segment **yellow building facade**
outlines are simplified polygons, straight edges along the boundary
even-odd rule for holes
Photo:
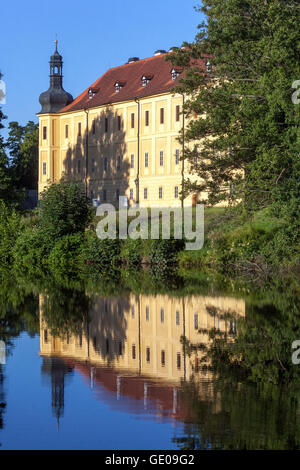
[[[166,53],[158,50],[153,57],[141,60],[132,57],[125,65],[111,69],[74,100],[62,89],[62,60],[60,55],[55,53],[50,60],[50,89],[39,97],[43,108],[38,115],[40,128],[39,155],[39,194],[50,183],[59,181],[62,177],[74,179],[83,183],[88,196],[92,199],[117,205],[120,196],[126,196],[129,205],[138,205],[142,207],[176,207],[181,205],[180,194],[183,180],[189,173],[187,165],[181,158],[183,145],[178,141],[179,134],[185,126],[182,110],[184,101],[183,95],[173,93],[173,89],[178,83],[181,71],[173,68],[170,62],[165,61]],[[191,206],[202,195],[196,194],[185,198],[184,205]]]

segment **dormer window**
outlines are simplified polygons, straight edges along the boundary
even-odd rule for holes
[[[206,60],[206,64],[205,65],[207,74],[208,72],[209,74],[212,70],[212,65],[210,61],[211,60]]]
[[[171,76],[173,81],[175,81],[177,79],[181,72],[181,70],[173,68],[171,71]]]
[[[99,90],[98,88],[90,88],[88,92],[89,98],[90,99],[92,99]]]
[[[120,91],[123,87],[125,84],[125,82],[116,81],[114,87],[115,85],[115,89],[116,93],[120,92]]]
[[[153,77],[153,75],[143,75],[141,81],[142,79],[142,85],[143,87],[147,86],[148,82],[149,83]]]

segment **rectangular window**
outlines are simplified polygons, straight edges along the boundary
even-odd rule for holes
[[[164,162],[164,152],[162,151],[160,151],[160,166],[163,166]]]
[[[106,116],[105,121],[105,133],[109,132],[108,131],[108,119]]]
[[[161,323],[164,323],[164,310],[163,306],[160,310],[160,315]]]
[[[119,132],[121,129],[121,116],[118,116],[117,119],[117,126]]]
[[[164,108],[160,108],[160,124],[163,124],[164,122]]]
[[[131,154],[130,166],[132,170],[134,167],[134,154]]]
[[[95,119],[93,119],[92,124],[92,134],[95,135],[96,125]]]
[[[174,191],[174,197],[177,198],[178,198],[179,190],[178,191],[178,186],[175,186]]]
[[[78,136],[81,136],[81,122],[79,122],[78,125]]]
[[[180,370],[181,368],[181,354],[179,353],[177,353],[177,369]]]
[[[146,321],[149,322],[150,316],[149,310],[149,306],[146,306],[146,313],[145,311],[146,317]]]
[[[43,162],[43,175],[46,175],[46,169],[47,165],[46,162]]]
[[[103,201],[106,201],[107,199],[107,194],[106,190],[103,190]]]
[[[197,331],[198,327],[198,315],[196,312],[194,315],[194,329],[196,329]]]
[[[144,199],[147,199],[148,195],[148,189],[146,188],[144,188]]]
[[[46,140],[47,138],[47,127],[45,126],[43,126],[43,140]]]
[[[147,151],[145,154],[145,168],[148,168],[149,164],[149,155]]]
[[[107,157],[104,157],[104,171],[107,171]]]
[[[79,159],[77,163],[77,169],[79,175],[81,171],[81,162]]]
[[[136,359],[136,347],[134,343],[132,346],[132,359]]]
[[[176,107],[176,122],[179,122],[180,120],[180,107],[178,104]]]
[[[149,126],[149,111],[147,111],[149,110],[145,111],[145,126]]]
[[[179,326],[180,324],[180,313],[178,309],[176,312],[176,325]]]
[[[175,154],[175,164],[178,165],[179,163],[179,158],[180,154],[179,149],[176,149]]]
[[[130,200],[133,200],[133,189],[130,189]]]
[[[121,156],[118,156],[117,159],[117,170],[120,170],[121,168]]]
[[[163,349],[161,352],[161,364],[164,368],[165,364],[165,352]]]
[[[68,125],[65,125],[65,137],[67,140],[68,136]]]
[[[159,187],[159,199],[162,199],[163,195],[163,191],[162,187]]]
[[[135,114],[133,113],[131,113],[131,128],[134,128],[135,126]]]
[[[146,359],[147,363],[150,363],[150,349],[148,346],[146,349]]]

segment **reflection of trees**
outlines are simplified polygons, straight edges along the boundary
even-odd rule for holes
[[[105,189],[107,201],[111,203],[118,203],[117,194],[124,196],[129,184],[129,159],[125,158],[127,149],[125,141],[124,121],[118,119],[118,113],[113,111],[109,107],[97,117],[92,117],[92,113],[88,113],[89,125],[90,130],[85,132],[82,136],[77,136],[76,144],[72,147],[69,146],[64,160],[65,172],[65,177],[75,179],[85,182],[88,196],[92,198],[100,198],[103,203]],[[106,120],[108,124],[107,132],[105,132]],[[120,123],[120,130],[118,130],[118,123]]]

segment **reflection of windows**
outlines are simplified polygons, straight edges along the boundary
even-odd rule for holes
[[[44,342],[47,343],[48,341],[48,332],[46,328],[44,331]]]
[[[177,369],[180,370],[181,368],[181,354],[179,353],[177,353]]]
[[[195,313],[194,316],[194,328],[197,329],[198,329],[198,313]]]
[[[150,362],[150,349],[148,346],[146,349],[146,360],[149,364]]]
[[[133,304],[131,307],[131,314],[133,320],[135,317],[135,308]]]
[[[105,121],[105,133],[109,132],[108,131],[108,119],[106,116]]]
[[[133,189],[130,189],[130,200],[133,200]]]
[[[97,340],[95,336],[93,338],[93,346],[95,350],[97,347]]]
[[[116,200],[119,201],[120,192],[118,188],[116,191]]]
[[[77,169],[78,175],[81,171],[81,162],[82,161],[78,160],[77,165]]]
[[[178,186],[175,186],[174,191],[174,197],[177,198],[178,198],[179,193],[178,188]]]
[[[236,326],[236,322],[234,320],[230,320],[229,323],[229,334],[234,335],[236,335],[237,331]]]
[[[107,171],[108,164],[107,159],[107,157],[104,157],[104,171]]]
[[[93,173],[95,170],[95,160],[93,157],[92,162],[91,169]]]
[[[165,352],[163,349],[161,352],[161,365],[164,366],[165,366]]]
[[[161,324],[162,323],[164,323],[164,308],[162,307],[160,311]]]
[[[110,353],[109,352],[109,341],[110,340],[106,339],[106,354]]]
[[[106,190],[103,190],[103,201],[106,201],[107,199],[107,195]]]
[[[149,322],[150,315],[149,312],[149,306],[146,306],[146,321]]]
[[[122,349],[123,350],[122,346],[122,342],[119,342],[118,352],[121,357],[122,353]]]
[[[136,347],[134,343],[132,346],[132,359],[136,359]]]
[[[134,154],[131,154],[131,158],[130,165],[133,170],[134,167]]]
[[[176,312],[176,325],[179,326],[180,324],[180,313],[178,309]]]
[[[121,166],[121,156],[118,156],[117,159],[117,170],[120,170]]]
[[[144,188],[144,199],[147,199],[148,195],[148,189],[146,188]]]
[[[159,187],[159,199],[162,199],[163,192],[162,187]]]

